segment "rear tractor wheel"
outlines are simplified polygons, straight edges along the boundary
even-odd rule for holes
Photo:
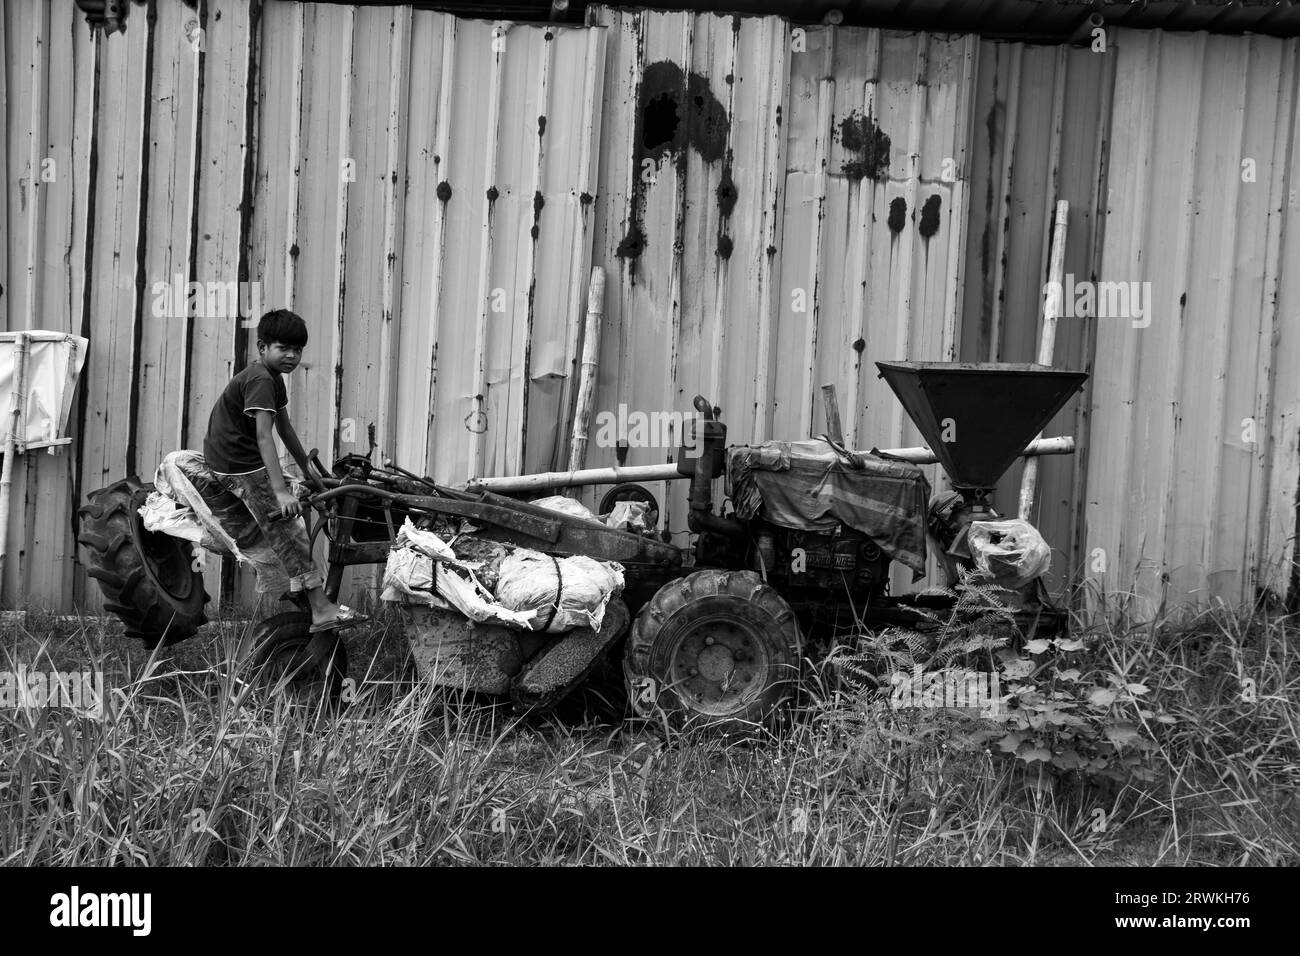
[[[119,617],[125,625],[126,636],[140,639],[147,651],[192,637],[207,620],[203,608],[208,599],[201,573],[193,568],[194,551],[190,541],[146,530],[138,511],[155,487],[132,476],[90,494],[87,505],[79,509],[80,529],[77,541],[84,547],[89,576],[97,580],[105,599],[104,608]]]
[[[660,708],[678,724],[703,725],[733,731],[766,723],[792,694],[799,672],[802,638],[793,612],[785,600],[753,571],[705,570],[670,582],[662,587],[638,615],[629,637],[624,658],[624,674],[636,712],[647,717]]]
[[[336,630],[311,634],[311,614],[307,612],[285,612],[270,617],[257,624],[252,636],[254,675],[259,684],[275,693],[283,693],[295,703],[314,706],[323,698],[330,707],[339,702],[347,677],[348,663],[346,647]]]

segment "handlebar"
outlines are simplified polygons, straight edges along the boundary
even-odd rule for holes
[[[308,508],[322,511],[328,502],[346,494],[370,494],[378,498],[405,499],[409,507],[421,496],[402,493],[396,489],[404,480],[427,486],[434,495],[439,494],[438,487],[432,478],[419,476],[400,467],[390,460],[385,460],[383,469],[366,464],[363,478],[339,478],[326,471],[319,458],[319,450],[314,448],[306,455],[308,468],[303,480],[314,492],[300,499],[304,507],[303,518]],[[286,519],[282,512],[277,512],[268,519],[273,523]],[[377,488],[368,482],[379,482],[395,489],[391,491],[383,488]]]

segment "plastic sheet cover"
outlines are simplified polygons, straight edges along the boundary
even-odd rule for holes
[[[738,518],[744,521],[757,514],[776,526],[798,530],[829,531],[841,523],[868,536],[890,557],[923,576],[926,565],[926,516],[930,487],[920,467],[860,453],[845,455],[820,439],[793,442],[775,441],[756,446],[741,445],[728,448],[728,487]]]

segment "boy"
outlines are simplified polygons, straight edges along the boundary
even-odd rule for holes
[[[303,510],[283,477],[272,431],[273,427],[304,474],[309,474],[306,456],[287,414],[287,391],[282,377],[296,369],[309,336],[305,322],[296,313],[281,309],[265,313],[257,328],[259,358],[231,379],[216,402],[210,416],[203,449],[206,463],[223,489],[239,501],[213,502],[213,510],[240,547],[268,545],[282,569],[256,564],[259,593],[282,591],[304,592],[312,611],[312,634],[360,623],[365,617],[327,599],[323,590],[323,578],[314,566],[304,525],[297,519]]]

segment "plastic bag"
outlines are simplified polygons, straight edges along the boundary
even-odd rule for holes
[[[519,549],[502,560],[496,592],[497,602],[513,611],[539,611],[532,627],[551,633],[560,633],[583,625],[599,630],[610,598],[621,590],[624,584],[622,566],[612,562],[600,562],[584,556],[574,556],[558,559],[527,549]]]
[[[564,514],[594,521],[600,521],[588,508],[576,500],[563,496],[557,495],[535,500],[531,504]]]
[[[434,606],[434,562],[429,556],[409,547],[390,549],[384,570],[382,600]]]
[[[612,511],[605,518],[606,526],[616,530],[624,530],[634,533],[645,533],[653,530],[650,521],[650,506],[648,502],[630,501],[619,501],[614,504]]]
[[[408,546],[434,560],[457,561],[457,557],[452,548],[438,535],[433,531],[416,528],[408,516],[397,534],[396,544],[400,546]]]
[[[161,533],[191,541],[195,544],[202,545],[205,539],[205,531],[196,518],[193,509],[180,504],[157,490],[147,496],[145,503],[139,510],[145,528],[150,532]]]
[[[199,481],[215,481],[201,453],[191,450],[177,450],[166,455],[155,471],[154,482],[156,491],[175,502],[187,511],[203,532],[199,545],[209,551],[232,554],[240,561],[248,561],[249,557],[242,552],[218,520],[189,476],[195,475]]]
[[[1039,533],[1029,522],[1017,519],[1001,521],[976,521],[971,523],[968,538],[968,546],[977,568],[991,576],[998,585],[1014,590],[1023,587],[1046,572],[1050,566],[1051,550]]]

